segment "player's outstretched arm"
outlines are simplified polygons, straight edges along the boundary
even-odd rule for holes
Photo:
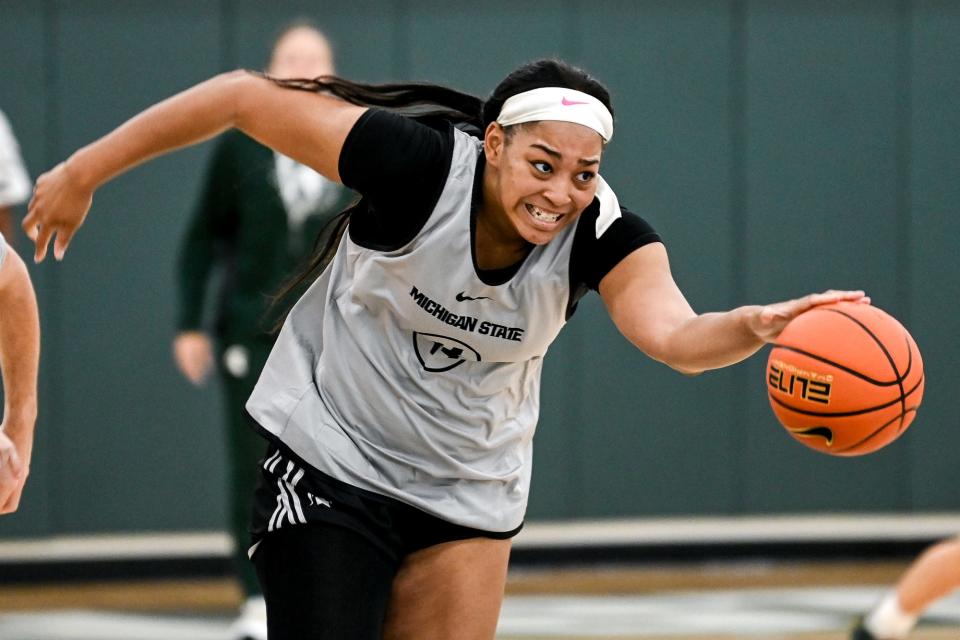
[[[5,402],[2,427],[0,431],[0,514],[16,512],[29,470],[37,410],[37,377],[39,354],[39,324],[36,300],[26,267],[17,254],[8,249],[0,267],[0,360],[4,389]]]
[[[660,243],[652,243],[635,250],[610,271],[600,283],[600,293],[614,322],[627,339],[647,354],[679,371],[692,374],[730,365],[749,357],[766,343],[775,340],[790,320],[814,306],[845,300],[869,302],[862,291],[828,291],[774,304],[742,306],[729,311],[699,314],[693,311],[672,277],[665,247]]]
[[[340,151],[347,134],[365,109],[326,95],[282,88],[266,78],[243,70],[217,76],[148,108],[102,138],[79,150],[69,158],[38,178],[23,229],[36,244],[35,261],[44,260],[50,240],[55,237],[55,257],[61,259],[73,235],[82,223],[91,205],[93,192],[102,184],[129,169],[159,155],[206,140],[234,126],[267,146],[312,167],[332,180],[339,180],[338,165]]]

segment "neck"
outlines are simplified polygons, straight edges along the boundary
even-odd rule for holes
[[[486,270],[499,269],[511,266],[524,258],[532,248],[531,244],[522,238],[511,223],[499,200],[496,172],[487,164],[483,178],[483,201],[476,206],[475,253],[478,266]]]

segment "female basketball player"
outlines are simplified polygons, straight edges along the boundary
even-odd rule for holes
[[[362,194],[329,267],[317,256],[318,277],[290,312],[246,409],[271,443],[255,500],[252,557],[266,594],[270,640],[317,638],[477,639],[494,637],[504,586],[511,538],[522,524],[528,494],[532,437],[537,418],[541,358],[588,288],[599,292],[619,330],[644,353],[684,373],[696,373],[741,361],[777,335],[791,318],[819,303],[866,299],[861,291],[831,291],[775,304],[697,315],[672,280],[665,247],[649,224],[622,208],[599,172],[605,146],[614,134],[609,93],[596,80],[562,62],[545,60],[520,67],[501,82],[487,101],[433,85],[364,86],[329,77],[303,82],[275,82],[247,72],[226,73],[150,108],[41,177],[24,227],[36,243],[36,260],[43,260],[51,238],[59,260],[87,213],[95,188],[139,162],[234,127]]]

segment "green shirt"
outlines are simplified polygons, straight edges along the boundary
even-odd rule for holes
[[[311,213],[298,229],[291,228],[277,185],[274,152],[237,131],[229,131],[220,138],[207,168],[202,190],[185,235],[178,264],[179,303],[178,330],[203,330],[205,301],[209,282],[216,271],[221,275],[214,334],[226,344],[265,338],[284,308],[271,308],[271,298],[311,255],[316,242],[322,242],[332,226],[327,226],[353,199],[353,193],[339,185],[327,185],[339,191],[334,206]]]

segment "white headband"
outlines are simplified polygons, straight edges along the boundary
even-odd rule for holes
[[[535,121],[562,121],[575,123],[594,129],[607,143],[613,136],[613,119],[611,113],[600,100],[588,94],[576,90],[558,87],[544,87],[523,92],[512,96],[505,101],[497,120],[502,126],[506,126]]]

